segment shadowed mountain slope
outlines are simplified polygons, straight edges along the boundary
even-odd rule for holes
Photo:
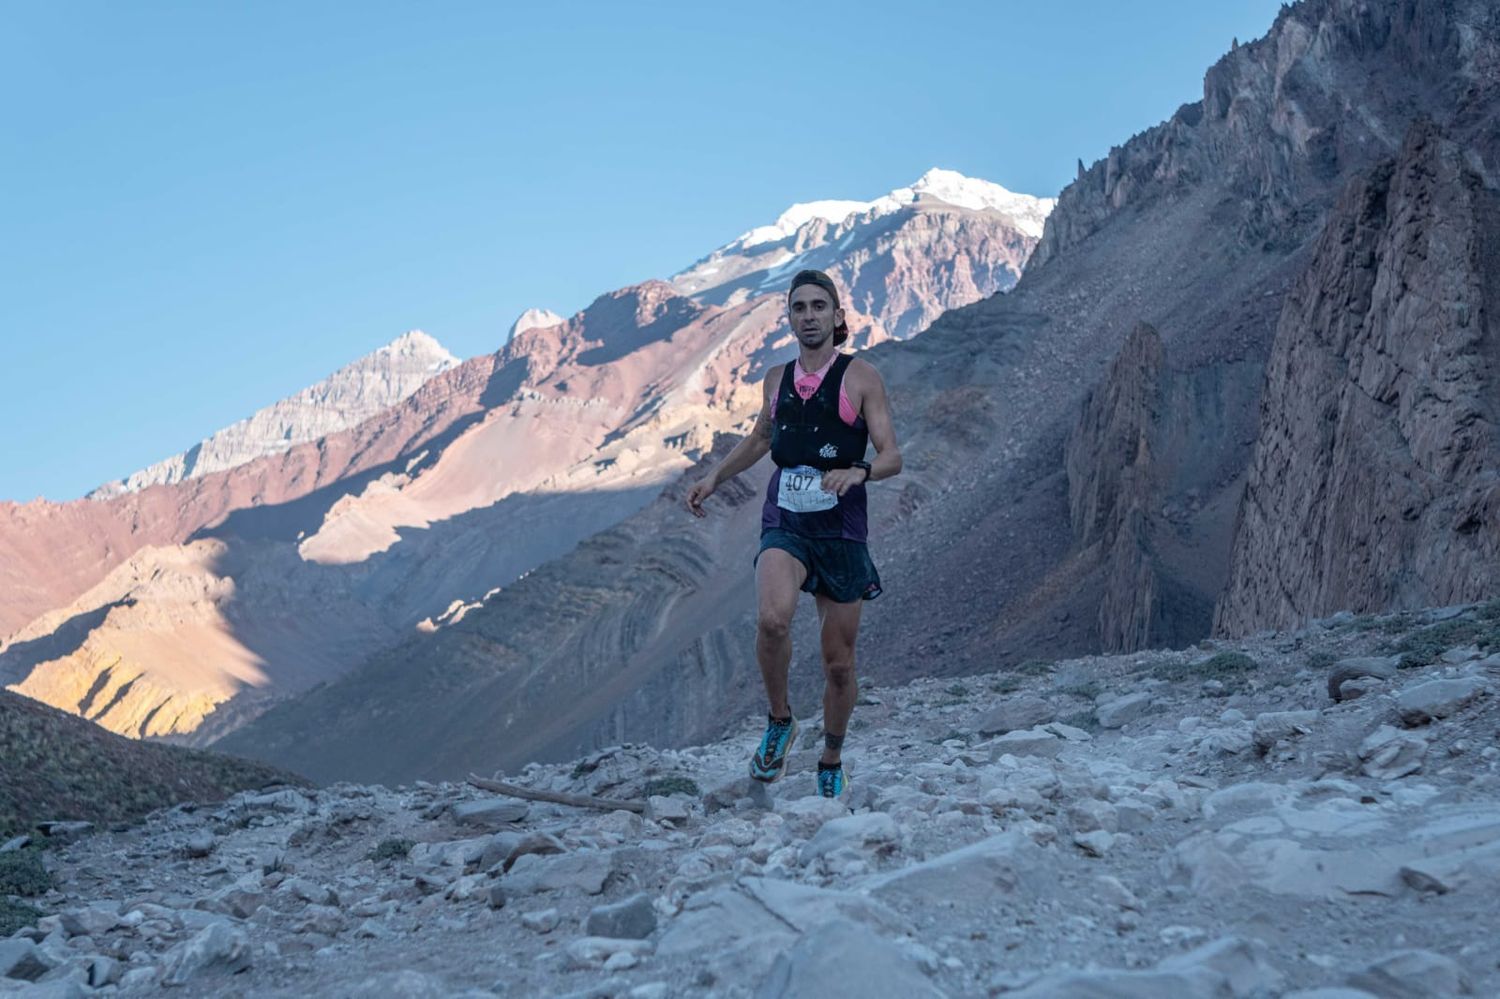
[[[101,825],[139,819],[153,810],[188,801],[217,801],[237,791],[278,783],[305,784],[302,779],[264,765],[216,753],[142,743],[109,733],[83,720],[20,695],[0,689],[0,839],[30,832],[37,821],[82,820]]]

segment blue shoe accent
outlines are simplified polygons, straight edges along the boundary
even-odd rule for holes
[[[828,798],[839,798],[847,788],[849,783],[841,764],[828,767],[820,763],[817,775],[818,792],[822,796]]]
[[[750,763],[750,777],[766,783],[776,782],[785,774],[789,758],[798,730],[798,725],[795,717],[782,721],[768,716],[768,724],[760,744]]]

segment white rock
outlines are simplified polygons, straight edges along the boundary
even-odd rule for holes
[[[62,930],[69,938],[83,935],[94,937],[102,935],[118,927],[121,921],[117,905],[109,902],[96,902],[77,910],[67,911],[59,914]]]
[[[940,999],[946,994],[934,986],[907,954],[863,925],[845,920],[837,920],[817,926],[777,959],[756,993],[757,999],[827,999],[832,996],[857,996],[861,999]]]
[[[1319,717],[1319,712],[1310,710],[1298,711],[1264,712],[1256,716],[1253,725],[1253,738],[1256,746],[1263,754],[1280,741],[1294,738],[1312,731]]]
[[[524,913],[520,917],[523,926],[539,934],[547,934],[557,927],[560,921],[558,910],[553,908]]]
[[[614,904],[595,907],[586,917],[585,930],[589,936],[623,939],[643,939],[649,937],[656,929],[657,919],[652,897],[643,891]]]
[[[1362,772],[1368,776],[1386,780],[1396,779],[1419,771],[1428,748],[1426,739],[1415,733],[1404,733],[1388,725],[1383,725],[1364,740],[1359,747],[1358,754],[1362,762]]]
[[[1102,728],[1117,729],[1146,715],[1152,707],[1153,699],[1149,693],[1140,692],[1115,699],[1099,706],[1096,710],[1096,719]]]
[[[858,849],[870,845],[889,845],[898,843],[900,839],[900,830],[894,818],[886,812],[870,812],[830,820],[821,827],[816,834],[801,850],[799,860],[804,865],[831,852],[845,847]]]
[[[1432,680],[1414,685],[1403,690],[1397,695],[1397,707],[1404,725],[1419,725],[1455,714],[1474,700],[1488,692],[1488,684],[1479,677],[1470,676],[1457,679]]]
[[[982,736],[1000,735],[1011,731],[1028,729],[1052,721],[1056,715],[1056,710],[1050,703],[1036,696],[1023,694],[1006,698],[982,715],[973,723],[972,728]]]
[[[678,796],[651,795],[648,799],[647,817],[657,821],[681,824],[687,821],[691,816],[689,801],[685,798]]]
[[[850,919],[894,934],[903,921],[882,903],[863,894],[828,890],[774,878],[742,878],[737,884],[690,896],[686,908],[663,930],[656,951],[663,959],[713,954],[725,973],[763,975],[777,953],[794,942],[800,934],[830,920]]]
[[[229,976],[245,971],[251,964],[251,948],[248,935],[224,922],[214,922],[203,929],[193,937],[173,948],[166,954],[162,984],[174,986],[184,985],[191,981],[216,975]]]
[[[589,894],[599,894],[614,870],[615,859],[612,852],[598,850],[581,850],[559,855],[526,854],[516,860],[502,881],[508,891],[521,894],[543,891],[577,890]]]
[[[1225,977],[1207,968],[1197,968],[1189,971],[1136,971],[1114,970],[1049,974],[1016,991],[1005,993],[1006,999],[1169,999],[1224,999],[1229,993]]]
[[[462,869],[467,866],[479,862],[491,840],[491,836],[485,835],[460,840],[415,844],[408,856],[411,862],[418,865],[444,866]]]
[[[955,899],[994,899],[996,891],[1038,890],[1045,878],[1038,847],[1018,831],[1009,831],[911,866],[875,878],[866,884],[866,890],[880,898],[924,899],[930,902]]]
[[[37,946],[34,941],[20,937],[0,941],[0,980],[8,978],[33,981],[54,968],[58,962]]]
[[[1094,894],[1099,900],[1123,909],[1142,911],[1142,904],[1137,896],[1117,878],[1111,875],[1098,875],[1094,880],[1095,890]]]
[[[990,751],[990,760],[995,761],[1006,755],[1023,756],[1057,756],[1065,743],[1050,731],[1038,728],[1021,731],[1011,731],[982,745]]]
[[[981,803],[996,815],[1002,815],[1009,810],[1016,810],[1032,815],[1039,813],[1046,807],[1045,801],[1035,789],[1029,786],[1008,784],[990,790],[982,796]]]
[[[1092,798],[1085,798],[1074,803],[1067,811],[1075,833],[1086,833],[1101,830],[1111,833],[1118,831],[1118,819],[1115,807],[1107,802]]]
[[[612,956],[622,953],[633,955],[637,959],[651,953],[654,947],[647,941],[641,940],[594,937],[582,937],[569,942],[564,949],[573,967],[585,969],[602,967]]]
[[[1470,993],[1471,989],[1466,973],[1454,960],[1427,950],[1412,949],[1395,952],[1373,963],[1366,968],[1349,976],[1347,984],[1370,992],[1381,999],[1434,999]]]
[[[1111,849],[1117,838],[1112,834],[1103,830],[1095,830],[1089,832],[1075,833],[1073,837],[1074,844],[1078,846],[1086,853],[1095,857],[1102,857]]]
[[[1198,947],[1187,953],[1167,958],[1158,965],[1160,971],[1190,971],[1197,968],[1208,968],[1221,974],[1227,979],[1232,994],[1238,999],[1276,994],[1284,980],[1283,974],[1270,964],[1267,947],[1259,941],[1229,936]]]
[[[493,829],[500,828],[524,820],[529,813],[530,807],[527,802],[513,799],[495,798],[461,802],[452,806],[451,813],[454,821],[461,825],[470,825]]]

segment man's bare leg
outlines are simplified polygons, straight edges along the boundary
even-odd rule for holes
[[[838,603],[820,594],[816,598],[821,624],[821,641],[825,675],[824,716],[825,746],[819,763],[829,765],[840,763],[842,744],[857,698],[857,684],[855,672],[855,647],[863,604],[862,600],[846,603]]]
[[[801,586],[807,575],[806,567],[788,552],[773,548],[762,551],[757,562],[758,615],[756,645],[756,653],[768,699],[770,715],[784,719],[791,715],[788,699],[788,674],[792,651],[790,628]]]

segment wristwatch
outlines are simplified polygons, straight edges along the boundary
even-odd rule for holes
[[[851,467],[863,469],[867,475],[864,481],[868,482],[872,473],[871,464],[865,461],[859,460],[851,462]]]

